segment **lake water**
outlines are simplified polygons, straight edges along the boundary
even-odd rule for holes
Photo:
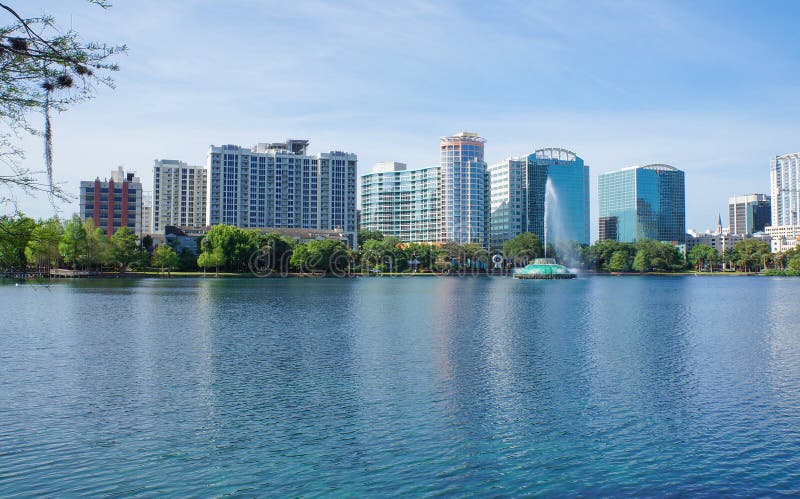
[[[0,495],[304,495],[505,495],[544,494],[639,495],[800,494],[800,279],[743,277],[596,277],[565,281],[519,281],[508,278],[409,278],[303,279],[184,279],[59,282],[50,286],[0,285]]]

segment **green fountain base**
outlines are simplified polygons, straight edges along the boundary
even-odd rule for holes
[[[571,279],[576,277],[576,274],[572,273],[565,267],[556,263],[555,259],[551,258],[542,258],[534,260],[534,262],[518,270],[514,273],[514,277],[520,279]]]

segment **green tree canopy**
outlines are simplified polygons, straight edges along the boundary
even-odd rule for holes
[[[517,266],[525,265],[536,258],[544,254],[543,244],[537,235],[529,232],[525,232],[510,240],[504,242],[503,247],[503,252],[506,259],[512,261]]]
[[[612,272],[625,272],[630,270],[629,253],[623,250],[616,250],[612,255],[608,264],[608,270]]]
[[[374,230],[362,229],[357,232],[357,244],[360,249],[367,241],[372,240],[376,240],[380,241],[384,239],[383,235],[380,231]]]
[[[127,227],[122,227],[115,232],[111,238],[109,252],[109,261],[119,265],[120,272],[126,271],[129,265],[140,258],[138,239],[134,233]]]
[[[178,256],[172,248],[166,244],[161,244],[154,250],[151,261],[151,264],[156,267],[160,268],[162,273],[167,269],[168,272],[177,268],[180,262]]]
[[[38,265],[57,266],[60,259],[59,244],[63,234],[63,227],[59,219],[54,217],[50,219],[38,221],[25,251],[27,259],[29,263]]]

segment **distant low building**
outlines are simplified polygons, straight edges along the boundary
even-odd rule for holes
[[[143,197],[141,180],[132,172],[125,173],[121,166],[111,172],[111,177],[101,181],[99,177],[92,181],[81,181],[80,186],[79,211],[82,220],[92,219],[96,227],[100,227],[110,237],[120,228],[127,227],[140,238],[143,232],[142,209],[142,201]]]
[[[763,194],[752,194],[748,195],[729,197],[729,231],[733,234],[751,234],[764,231],[765,227],[771,225],[771,207],[770,196]]]
[[[780,226],[776,225],[766,227],[764,232],[771,236],[771,249],[772,253],[778,253],[790,250],[800,246],[800,225],[788,225]]]

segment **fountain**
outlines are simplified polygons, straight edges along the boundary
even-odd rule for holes
[[[534,262],[518,270],[514,273],[514,277],[520,279],[571,279],[576,277],[576,274],[572,272],[564,266],[557,263],[554,258],[536,258]]]
[[[547,257],[547,249],[548,233],[553,229],[554,235],[557,231],[561,234],[562,224],[560,222],[560,217],[559,210],[553,208],[557,205],[558,199],[557,194],[550,178],[548,177],[545,188],[544,239],[544,258],[538,258],[532,263],[518,270],[514,273],[514,277],[520,279],[568,279],[575,278],[576,274],[572,272],[564,266],[557,263],[555,259]],[[559,244],[557,238],[555,244]]]

